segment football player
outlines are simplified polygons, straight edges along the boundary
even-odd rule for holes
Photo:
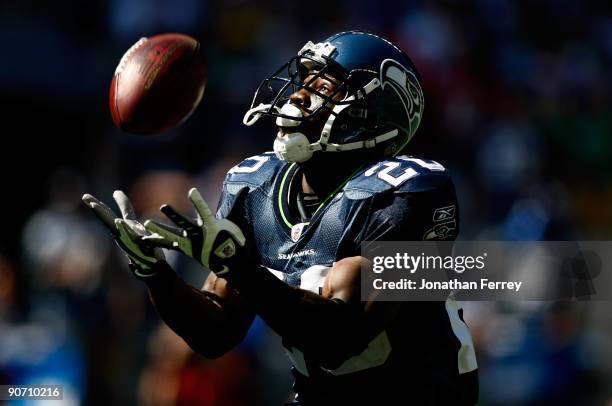
[[[293,364],[295,405],[471,405],[477,402],[477,368],[472,341],[458,304],[451,299],[444,302],[402,302],[360,301],[361,242],[369,241],[400,240],[453,240],[458,232],[458,208],[453,184],[445,168],[435,161],[398,155],[416,131],[425,108],[421,80],[410,58],[389,40],[371,33],[351,31],[334,35],[319,43],[308,42],[296,55],[260,85],[243,122],[250,126],[263,117],[273,117],[278,130],[272,151],[246,159],[227,172],[216,217],[195,188],[188,195],[198,214],[194,220],[165,205],[161,210],[174,224],[137,220],[127,197],[118,190],[114,195],[123,216],[117,218],[109,208],[89,194],[82,198],[114,234],[116,241],[128,256],[133,274],[145,282],[161,318],[196,351],[208,357],[219,357],[241,342],[256,314],[282,337],[284,347]],[[189,286],[172,271],[159,248],[175,249],[193,258],[212,271],[201,290]]]

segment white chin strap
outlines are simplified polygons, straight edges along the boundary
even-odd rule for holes
[[[282,160],[289,162],[294,162],[299,163],[304,162],[311,158],[315,150],[311,146],[315,144],[310,144],[306,136],[302,133],[296,132],[287,134],[283,134],[279,131],[273,145],[273,149],[277,157]]]
[[[301,110],[293,104],[287,103],[280,108],[266,104],[262,104],[247,111],[243,119],[243,123],[248,126],[254,124],[263,115],[262,111],[272,108],[284,116],[295,117],[295,120],[285,117],[277,117],[275,124],[286,131],[279,131],[273,145],[274,151],[278,158],[285,161],[301,163],[310,159],[315,151],[343,151],[372,148],[378,144],[396,137],[400,131],[396,129],[367,140],[342,144],[328,143],[332,127],[337,115],[350,104],[340,104],[335,106],[323,127],[319,140],[311,144],[305,135],[299,132],[287,132],[289,128],[299,126],[303,115]],[[348,101],[363,98],[381,85],[380,80],[375,78],[357,92],[357,98],[353,95],[342,101]]]
[[[248,110],[245,114],[243,118],[243,125],[250,126],[254,124],[264,115],[262,112],[270,109],[271,108],[277,112],[281,112],[279,108],[270,104],[265,104],[261,103],[255,107]]]
[[[310,143],[307,137],[302,132],[291,132],[291,127],[296,127],[300,125],[303,114],[301,110],[293,104],[287,103],[280,108],[280,113],[286,117],[277,117],[276,122],[277,126],[284,129],[279,131],[273,145],[273,149],[278,158],[290,162],[304,162],[311,158],[315,150],[322,149],[318,143]],[[295,119],[287,118],[294,117]]]

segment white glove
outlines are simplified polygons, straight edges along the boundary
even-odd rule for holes
[[[130,261],[130,268],[137,278],[142,278],[150,277],[154,275],[153,265],[160,261],[164,261],[165,257],[161,249],[154,246],[142,239],[150,233],[145,228],[137,219],[132,205],[126,194],[123,191],[117,190],[113,193],[113,197],[121,213],[122,218],[118,217],[108,206],[90,194],[84,194],[82,200],[111,232],[117,244],[124,252],[128,257]]]

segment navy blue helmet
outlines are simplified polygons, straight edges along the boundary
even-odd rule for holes
[[[377,156],[387,156],[396,154],[407,144],[418,128],[423,112],[424,100],[420,77],[410,58],[397,46],[388,40],[376,34],[359,31],[348,31],[333,35],[319,43],[308,42],[299,52],[272,75],[265,79],[257,89],[251,107],[244,117],[244,124],[251,125],[263,116],[275,116],[277,126],[281,128],[274,144],[274,150],[281,159],[293,162],[305,162],[315,153],[366,150]],[[310,114],[305,115],[290,101],[290,95],[304,88],[319,102],[312,104]],[[309,86],[320,77],[332,77],[337,86],[332,94],[324,94]],[[317,140],[304,135],[301,130],[311,121],[324,121]]]

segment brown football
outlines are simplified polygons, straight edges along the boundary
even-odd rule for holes
[[[198,105],[203,95],[207,80],[207,68],[198,41],[188,35],[169,33],[139,39],[122,57],[113,76],[110,88],[109,102],[112,118],[117,127],[126,132],[145,135],[161,133],[174,127],[186,120]]]

